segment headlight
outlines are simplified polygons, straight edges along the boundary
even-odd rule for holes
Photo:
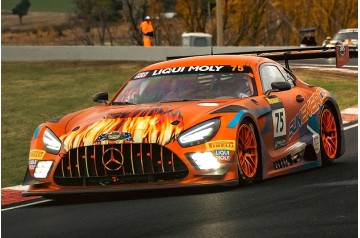
[[[218,169],[220,166],[220,164],[217,159],[211,152],[197,152],[190,155],[191,159],[192,159],[199,169],[203,170],[214,169]]]
[[[220,120],[218,119],[211,119],[213,120],[206,121],[195,126],[187,130],[180,135],[178,140],[179,144],[183,147],[186,147],[204,143],[212,139],[217,132],[220,126]]]
[[[44,132],[43,139],[43,145],[45,149],[46,152],[53,154],[58,154],[60,150],[61,146],[61,142],[57,137],[51,130],[47,128]]]

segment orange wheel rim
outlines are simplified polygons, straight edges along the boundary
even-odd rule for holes
[[[327,109],[325,109],[322,113],[322,117],[321,126],[322,130],[321,131],[321,136],[324,149],[324,150],[328,157],[332,159],[335,158],[337,151],[338,140],[336,123],[333,114]]]
[[[237,148],[238,152],[239,164],[242,171],[248,178],[252,178],[256,174],[258,165],[258,161],[257,144],[255,135],[253,129],[249,125],[245,124],[241,125],[241,126],[239,130]]]

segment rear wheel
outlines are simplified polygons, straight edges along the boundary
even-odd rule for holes
[[[241,184],[250,184],[255,178],[258,172],[259,168],[259,162],[258,143],[255,131],[253,126],[250,122],[245,119],[240,125],[238,132],[237,139],[237,151],[239,174],[239,179]]]
[[[339,142],[338,135],[338,130],[337,123],[336,121],[333,113],[329,106],[325,105],[322,111],[321,116],[321,145],[322,159],[323,165],[328,166],[332,164],[334,164],[333,163],[338,151]]]

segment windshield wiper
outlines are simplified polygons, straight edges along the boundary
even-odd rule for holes
[[[198,101],[201,99],[178,99],[176,100],[162,101],[159,103],[164,103],[175,102],[179,102],[194,101]]]
[[[112,105],[137,105],[135,103],[125,102],[113,102]]]

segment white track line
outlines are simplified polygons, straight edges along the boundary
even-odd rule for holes
[[[344,130],[348,130],[358,126],[358,123],[348,126],[344,127]]]
[[[3,209],[1,209],[1,212],[9,210],[11,210],[24,207],[30,206],[43,203],[51,201],[52,200],[41,200],[43,201],[39,201],[26,204],[12,207],[7,208]]]

